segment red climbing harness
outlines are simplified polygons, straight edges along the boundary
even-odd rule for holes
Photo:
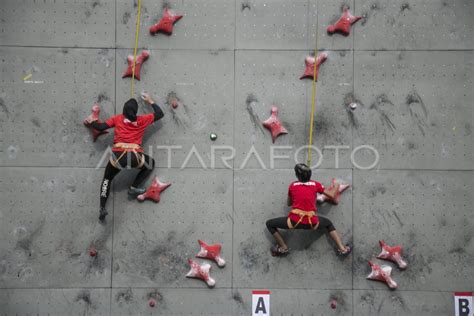
[[[289,229],[295,229],[305,218],[307,223],[311,226],[311,229],[317,229],[319,225],[319,220],[317,219],[316,212],[314,211],[305,211],[297,209],[294,209],[290,211],[290,213],[287,222]],[[293,214],[299,216],[299,220],[297,221],[295,225],[293,225],[291,217],[290,218],[291,214]],[[314,219],[316,219],[316,223],[314,225]]]
[[[119,162],[123,156],[130,152],[131,152],[135,155],[138,162],[138,164],[137,168],[142,168],[145,162],[145,158],[143,154],[143,150],[140,145],[136,144],[124,143],[117,143],[113,145],[113,151],[118,151],[122,152],[118,158],[110,157],[110,163],[116,168],[120,169],[121,167],[119,163]]]

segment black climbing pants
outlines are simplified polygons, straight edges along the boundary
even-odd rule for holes
[[[279,217],[277,218],[271,219],[266,222],[267,228],[272,235],[278,231],[278,228],[283,229],[289,229],[287,221],[289,217]],[[317,229],[324,228],[326,229],[328,233],[335,230],[335,228],[332,223],[329,219],[318,215],[319,221],[319,225]],[[311,224],[305,224],[299,223],[295,229],[312,229]],[[295,227],[296,223],[292,221],[292,225]]]
[[[155,164],[154,159],[149,156],[142,153],[138,153],[128,152],[119,159],[116,164],[118,168],[114,167],[110,161],[108,163],[105,169],[104,176],[100,189],[100,206],[105,207],[110,191],[111,182],[118,173],[123,169],[127,169],[138,168],[140,164],[140,160],[143,155],[144,159],[144,163],[136,177],[132,185],[134,187],[139,187],[153,171]],[[118,159],[123,152],[113,152],[113,159]]]

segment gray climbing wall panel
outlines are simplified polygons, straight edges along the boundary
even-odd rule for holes
[[[162,315],[249,315],[251,311],[251,289],[242,289],[236,290],[222,289],[217,293],[211,290],[183,289],[139,288],[112,289],[112,306],[111,310],[113,315],[145,314]],[[337,315],[352,315],[352,295],[350,291],[341,290],[283,289],[271,290],[271,307],[272,315],[284,316],[293,314],[297,309],[300,315],[323,315],[334,313],[329,304],[332,299],[338,300],[337,309]],[[151,298],[157,303],[155,307],[149,307],[148,303]],[[200,302],[192,306],[189,301]],[[181,306],[178,311],[177,306]]]
[[[100,177],[99,173],[92,169],[30,168],[0,168],[0,191],[2,202],[0,229],[2,250],[0,262],[0,288],[53,288],[76,287],[105,287],[110,285],[112,238],[112,226],[97,225],[94,206],[97,200],[92,197]],[[96,257],[89,257],[89,247],[95,247],[99,253]]]
[[[124,171],[115,178],[107,208],[110,214],[103,226],[97,221],[100,182],[113,138],[112,132],[93,143],[91,132],[81,123],[96,102],[101,106],[101,120],[122,112],[122,105],[130,96],[130,78],[121,79],[133,50],[138,0],[3,0],[0,9],[0,315],[250,315],[252,289],[270,289],[272,315],[444,315],[453,314],[453,291],[474,291],[472,198],[473,170],[472,114],[474,3],[468,0],[294,0],[201,0],[142,0],[138,54],[144,49],[151,51],[135,87],[135,97],[148,90],[163,108],[166,117],[149,128],[144,137],[144,150],[158,162],[153,175],[173,185],[163,192],[159,203],[130,200],[126,192],[137,171]],[[324,156],[313,177],[327,186],[333,177],[350,184],[338,205],[320,204],[318,213],[331,219],[344,240],[355,243],[354,253],[344,260],[336,256],[331,240],[320,232],[283,232],[292,251],[286,258],[270,257],[269,248],[274,242],[264,224],[269,218],[287,215],[286,193],[293,176],[294,162],[306,160],[311,104],[311,80],[299,80],[305,69],[304,58],[314,52],[315,45],[329,57],[319,70],[313,140]],[[196,239],[222,243],[225,269],[212,263],[211,276],[217,280],[216,289],[209,289],[202,281],[186,278],[188,260],[200,249]],[[403,246],[409,269],[401,272],[394,264],[376,259],[380,239]],[[383,283],[366,280],[369,260],[390,265],[400,288],[390,292]],[[349,36],[327,34],[327,27],[340,17],[343,5],[365,18],[353,25]],[[161,19],[164,6],[183,16],[170,36],[149,33],[149,27]],[[272,154],[270,133],[260,123],[269,117],[272,104],[278,106],[280,120],[290,133],[277,138]],[[359,170],[375,161],[370,145],[380,157],[372,170]],[[151,108],[139,100],[140,113],[151,113]],[[98,250],[97,258],[88,256],[91,246]],[[333,146],[340,146],[338,167]],[[354,112],[347,108],[352,101],[359,105]],[[156,308],[147,304],[151,297],[156,301]],[[218,136],[214,143],[209,137],[212,132]],[[330,304],[333,299],[338,303],[334,311]],[[227,159],[235,148],[235,159]],[[320,158],[314,153],[313,164]],[[266,169],[259,164],[257,153]]]
[[[232,294],[230,289],[222,289],[216,291],[205,289],[170,289],[148,288],[123,288],[121,289],[114,289],[112,293],[112,315],[138,315],[205,315],[211,315],[215,316],[222,315],[231,315],[233,310],[233,301]],[[148,304],[150,299],[155,300],[156,306],[152,309]]]
[[[355,97],[361,104],[354,116],[359,123],[354,131],[354,146],[371,145],[377,149],[380,155],[380,167],[390,169],[471,169],[473,164],[472,109],[470,102],[474,96],[472,91],[474,54],[470,52],[451,51],[447,52],[387,52],[355,52],[358,61],[355,65]],[[360,151],[361,156],[369,151]],[[363,124],[359,122],[371,122]]]
[[[359,50],[441,50],[474,49],[474,40],[472,35],[474,28],[471,18],[474,13],[474,8],[470,0],[432,0],[410,1],[404,0],[386,1],[355,0],[355,15],[362,15],[365,19],[355,27],[355,47]]]
[[[304,0],[297,0],[289,2],[284,0],[264,1],[250,0],[252,1],[235,1],[236,5],[236,48],[241,49],[309,49],[314,46],[308,41],[308,20],[311,13],[308,9],[308,1]]]
[[[474,284],[472,263],[474,259],[474,245],[472,241],[474,225],[472,214],[473,197],[470,191],[473,185],[472,172],[420,171],[370,171],[366,172],[356,171],[353,178],[358,187],[354,191],[354,213],[359,215],[354,220],[354,241],[358,246],[354,254],[354,286],[359,289],[375,289],[386,288],[384,284],[368,281],[364,278],[370,271],[367,261],[376,256],[380,251],[377,240],[384,240],[390,245],[400,244],[406,247],[405,256],[409,263],[409,268],[401,273],[395,268],[392,277],[406,290],[417,290],[456,291],[456,288],[469,288]],[[366,227],[373,227],[368,231]]]
[[[192,258],[199,249],[197,240],[201,239],[210,244],[218,242],[223,243],[223,254],[230,263],[232,250],[232,208],[228,201],[232,199],[232,170],[205,170],[191,169],[182,172],[178,169],[157,169],[156,174],[161,181],[173,183],[170,187],[162,193],[162,200],[157,204],[148,200],[142,204],[137,201],[130,201],[126,196],[126,177],[118,179],[125,185],[117,187],[117,196],[114,202],[114,232],[118,233],[114,237],[114,272],[113,285],[119,287],[133,286],[137,287],[152,286],[175,287],[207,287],[202,281],[185,279],[184,276],[189,270],[187,259]],[[229,287],[231,283],[232,265],[230,264],[226,268],[220,269],[213,265],[212,274],[217,280],[216,287]],[[205,199],[209,195],[214,197],[211,199]]]
[[[234,10],[234,1],[230,0],[179,1],[175,0],[168,1],[142,0],[142,6],[139,43],[139,47],[159,49],[197,49],[230,50],[234,48],[235,17]],[[137,1],[117,0],[117,14],[116,18],[117,46],[124,48],[134,48],[134,43],[137,6]],[[176,24],[172,35],[160,34],[150,35],[149,28],[154,24],[159,22],[163,15],[163,9],[167,3],[174,14],[184,16]]]
[[[103,316],[110,315],[109,310],[110,306],[109,302],[110,298],[111,289],[82,289],[78,288],[76,289],[0,289],[0,307],[1,315],[92,315]]]
[[[236,79],[235,116],[235,135],[234,144],[236,152],[235,167],[240,168],[253,168],[261,166],[256,156],[258,154],[266,168],[271,168],[271,149],[272,139],[269,130],[263,127],[262,122],[270,117],[272,105],[278,106],[279,117],[284,127],[290,132],[286,135],[282,135],[276,139],[274,145],[283,147],[280,149],[274,148],[274,155],[289,155],[288,159],[274,160],[276,168],[287,168],[294,165],[294,154],[297,149],[306,144],[307,138],[305,126],[307,113],[307,86],[298,79],[304,70],[304,64],[305,52],[299,51],[279,51],[270,53],[259,51],[237,51],[236,56]],[[300,160],[304,160],[304,150],[300,156]],[[257,154],[253,154],[252,147],[256,150]]]
[[[115,59],[113,50],[54,48],[27,48],[1,47],[0,51],[2,56],[0,70],[2,76],[0,88],[1,115],[0,166],[56,166],[95,167],[99,162],[106,147],[106,139],[111,142],[112,136],[101,136],[95,144],[91,134],[82,123],[83,119],[91,113],[91,109],[95,102],[100,104],[103,118],[114,113],[114,87],[106,82],[113,82]]]
[[[352,292],[343,290],[323,290],[301,289],[276,289],[271,291],[271,315],[279,316],[294,315],[309,315],[313,316],[320,315],[352,315]],[[233,292],[233,297],[236,303],[234,315],[251,315],[251,290],[243,289]],[[338,302],[336,310],[331,309],[330,302],[335,299]]]
[[[354,315],[415,315],[421,315],[425,316],[434,315],[452,315],[454,310],[454,301],[452,292],[409,291],[395,291],[355,290],[353,298],[353,307]]]
[[[2,0],[0,11],[2,22],[0,28],[0,45],[29,46],[79,47],[91,47],[110,48],[115,46],[114,40],[115,32],[115,0]]]

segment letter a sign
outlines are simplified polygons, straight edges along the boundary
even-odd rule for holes
[[[473,293],[471,292],[455,292],[454,295],[455,312],[455,316],[473,316],[474,314],[473,297]]]
[[[252,291],[252,316],[263,316],[261,315],[269,316],[270,314],[270,291],[266,290],[254,290],[256,291]]]

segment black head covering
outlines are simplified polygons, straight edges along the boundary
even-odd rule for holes
[[[305,164],[301,163],[300,163],[295,166],[295,172],[296,176],[300,182],[308,182],[311,178],[312,172],[310,168]]]
[[[138,104],[136,100],[134,98],[130,98],[124,105],[123,110],[123,114],[126,118],[132,122],[135,122],[137,119]]]

